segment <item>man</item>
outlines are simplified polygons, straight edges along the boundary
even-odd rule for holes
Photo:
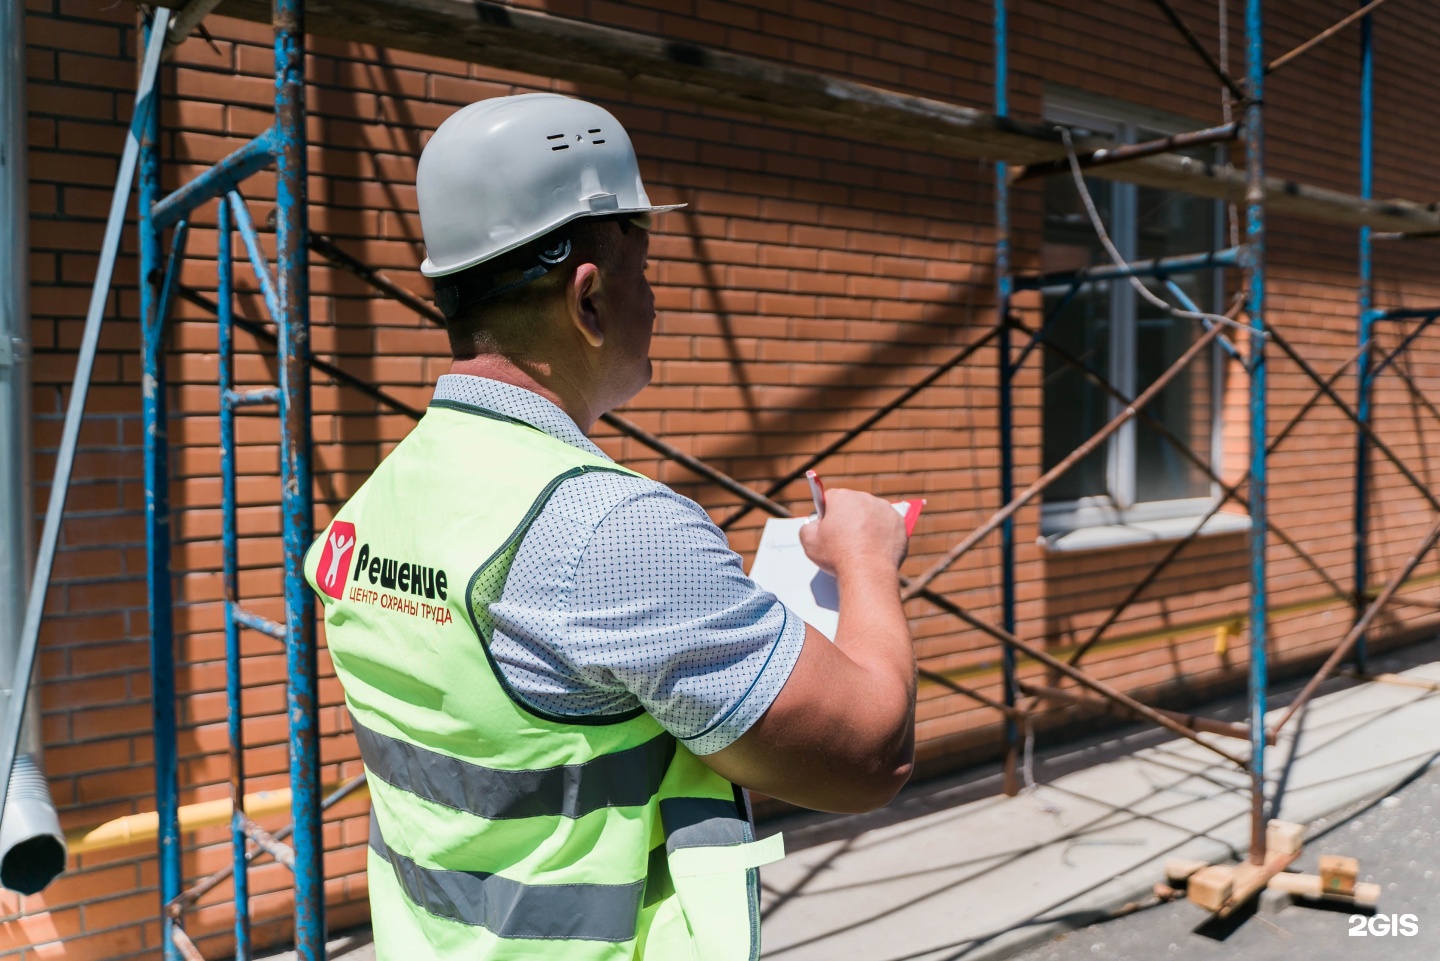
[[[611,114],[592,104],[547,93],[472,103],[443,123],[425,149],[416,176],[429,275],[446,316],[454,359],[425,416],[321,535],[306,570],[324,605],[328,646],[346,694],[372,792],[370,891],[378,958],[742,961],[759,954],[757,867],[783,855],[779,835],[756,842],[738,785],[812,808],[853,813],[885,805],[906,781],[912,764],[915,666],[897,584],[906,534],[890,505],[861,492],[831,490],[825,516],[802,531],[807,554],[838,578],[841,616],[833,645],[752,582],[700,506],[611,461],[584,436],[600,415],[634,397],[649,382],[654,300],[645,276],[650,216],[668,209],[649,204],[627,134]]]

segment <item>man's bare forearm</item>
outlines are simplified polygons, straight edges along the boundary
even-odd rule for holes
[[[915,665],[909,629],[900,598],[898,573],[893,566],[881,561],[858,559],[839,568],[837,574],[840,607],[835,642],[850,658],[875,673],[894,679],[907,688],[914,685]]]
[[[875,695],[895,713],[893,730],[889,739],[891,748],[907,764],[913,749],[913,738],[916,674],[913,644],[900,597],[898,571],[887,560],[863,558],[854,559],[836,567],[840,607],[835,643],[855,664],[875,679]]]

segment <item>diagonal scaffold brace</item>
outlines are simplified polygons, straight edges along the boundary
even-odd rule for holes
[[[1136,418],[1142,409],[1156,398],[1173,379],[1186,369],[1193,360],[1220,335],[1219,326],[1210,329],[1198,336],[1173,364],[1150,384],[1129,406],[1024,490],[958,543],[907,586],[902,596],[907,600],[912,599],[983,539],[998,528],[1127,423]]]

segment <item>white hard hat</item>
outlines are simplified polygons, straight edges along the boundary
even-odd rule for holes
[[[441,277],[467,269],[539,238],[578,218],[661,212],[683,205],[652,206],[642,183],[635,154],[627,133],[613,115],[598,105],[556,94],[534,93],[484,100],[461,109],[441,124],[421,154],[416,181],[422,230],[428,254],[420,269],[426,277]]]

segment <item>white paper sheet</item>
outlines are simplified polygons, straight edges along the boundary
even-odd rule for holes
[[[833,642],[838,625],[838,586],[833,576],[822,571],[805,554],[799,539],[799,531],[809,518],[796,517],[792,518],[772,518],[766,524],[749,576],[758,584],[775,595],[791,610]],[[903,501],[892,504],[912,529],[920,510],[917,504],[912,514],[912,501]]]

